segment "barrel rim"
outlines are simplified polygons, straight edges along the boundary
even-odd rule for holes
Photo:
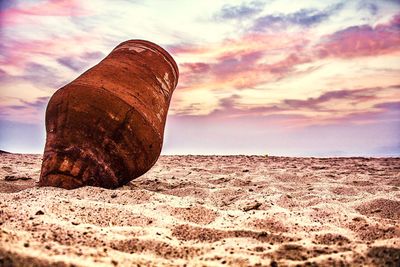
[[[130,39],[132,40],[128,40],[121,43],[112,50],[114,50],[128,43],[132,43],[141,44],[154,48],[159,52],[168,58],[168,59],[172,65],[176,74],[176,77],[177,79],[178,80],[179,76],[179,70],[178,66],[176,62],[173,58],[170,53],[160,46],[150,41],[139,39]],[[176,83],[177,84],[178,81]]]

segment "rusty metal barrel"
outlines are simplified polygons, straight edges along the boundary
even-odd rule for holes
[[[120,44],[103,60],[70,83],[56,91],[49,101],[46,112],[46,131],[47,135],[39,184],[41,186],[50,186],[71,189],[88,185],[109,188],[115,188],[123,185],[147,172],[156,162],[161,152],[166,118],[172,94],[177,85],[179,73],[177,65],[169,53],[156,44],[142,40],[130,40]]]

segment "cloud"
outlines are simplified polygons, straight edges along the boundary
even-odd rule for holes
[[[57,66],[31,62],[27,62],[22,66],[17,68],[18,70],[15,74],[0,70],[0,86],[3,90],[14,87],[14,90],[29,90],[29,88],[25,88],[21,87],[17,88],[16,84],[21,83],[27,83],[39,88],[43,91],[45,91],[49,94],[66,83],[68,79],[67,79],[65,75],[65,71],[60,70]]]
[[[400,6],[400,2],[397,0],[384,0],[384,1],[396,4],[398,6]]]
[[[246,99],[239,95],[234,94],[219,100],[218,108],[207,115],[176,114],[168,116],[166,132],[166,141],[162,153],[235,154],[249,153],[254,154],[263,154],[311,156],[327,156],[340,155],[344,156],[361,155],[377,155],[382,156],[399,155],[398,144],[398,132],[400,125],[398,110],[396,119],[385,110],[364,109],[358,112],[343,114],[338,107],[335,112],[328,112],[323,122],[317,113],[300,113],[297,105],[288,106],[284,101],[271,105],[266,105],[255,107],[243,104]],[[352,101],[362,96],[362,91],[369,92],[387,90],[384,88],[361,88],[353,93],[347,90],[341,90],[336,93],[325,93],[311,101],[312,100],[304,100],[304,105],[311,109],[315,109],[315,99],[322,104],[333,100]]]
[[[49,94],[59,87],[75,78],[78,73],[98,62],[104,55],[103,53],[92,49],[89,45],[85,46],[81,46],[71,45],[71,42],[83,42],[90,44],[92,40],[90,37],[70,36],[70,37],[31,41],[27,40],[9,40],[8,42],[1,44],[1,48],[4,52],[0,58],[0,86],[5,87],[10,87],[13,83],[15,86],[15,95],[18,94],[17,90],[22,90],[29,91],[29,88],[23,88],[23,85],[29,83],[32,87],[39,88]]]
[[[21,75],[7,75],[7,80],[16,82],[19,80],[29,82],[33,84],[48,87],[55,89],[61,86],[65,82],[62,77],[58,70],[52,67],[32,62],[28,62],[24,67]]]
[[[221,19],[227,20],[236,19],[242,19],[250,17],[260,13],[263,10],[265,3],[259,2],[253,2],[255,1],[248,3],[244,3],[240,5],[224,5],[220,11],[216,16],[216,18]]]
[[[180,88],[188,90],[203,88],[219,88],[246,89],[268,82],[276,81],[291,74],[295,73],[295,68],[297,64],[308,62],[309,58],[303,58],[294,54],[289,54],[286,58],[270,64],[261,61],[264,56],[265,51],[254,51],[252,52],[245,52],[234,55],[223,55],[216,59],[214,63],[197,62],[193,63],[185,63],[181,65]]]
[[[41,109],[46,106],[50,98],[51,97],[40,97],[35,100],[36,101],[31,102],[23,100],[20,100],[22,105],[16,105],[8,106],[8,108],[13,109],[19,110],[24,109],[28,109],[32,108],[37,109]]]
[[[377,90],[382,90],[382,88],[360,88],[362,89],[348,90],[344,89],[344,90],[329,91],[315,98],[309,98],[305,100],[291,99],[287,99],[283,100],[282,104],[288,108],[294,111],[300,109],[308,109],[316,111],[334,111],[337,109],[335,107],[323,105],[335,100],[339,100],[342,102],[351,102],[353,106],[358,102],[363,102],[369,100],[373,100],[377,98],[376,94],[375,94]]]
[[[379,10],[379,6],[375,3],[365,1],[361,1],[359,4],[359,7],[362,9],[367,9],[372,16],[377,15]]]
[[[29,124],[36,124],[43,123],[44,119],[45,110],[50,97],[39,97],[32,101],[27,101],[19,98],[19,104],[9,105],[4,105],[0,106],[0,120],[5,120],[22,123]]]
[[[72,45],[70,43],[88,43],[93,40],[91,37],[77,35],[75,36],[62,37],[53,39],[31,40],[10,40],[6,43],[2,44],[0,48],[4,53],[0,60],[1,65],[11,65],[14,67],[23,67],[30,62],[31,62],[34,56],[40,56],[43,60],[46,56],[52,60],[59,55],[68,55],[70,56],[87,52],[85,51],[88,47],[83,47]]]
[[[65,57],[62,57],[57,59],[57,62],[64,66],[65,66],[76,72],[81,71],[84,67],[86,65],[85,62],[79,60],[75,58],[72,58],[69,56]]]
[[[46,0],[44,1],[34,1],[34,3],[29,2],[15,3],[7,5],[2,6],[0,10],[0,15],[2,26],[13,26],[13,25],[26,23],[25,16],[63,16],[67,17],[82,16],[86,16],[92,14],[91,12],[82,5],[81,1],[73,0]],[[36,20],[36,24],[40,21]]]
[[[166,48],[169,52],[176,55],[177,54],[200,54],[208,52],[210,49],[204,46],[194,44],[190,43],[180,43],[176,44],[168,45]]]
[[[238,105],[238,101],[242,100],[241,96],[235,94],[231,96],[220,100],[218,108],[213,111],[213,112],[208,115],[211,117],[216,117],[231,118],[259,116],[267,116],[270,118],[275,118],[279,115],[279,118],[286,117],[286,115],[291,119],[294,117],[300,118],[303,115],[293,114],[285,114],[284,116],[280,116],[278,113],[284,109],[275,105],[267,105],[255,107],[247,108],[249,107],[242,108]]]
[[[173,114],[176,117],[188,118],[193,117],[205,117],[209,120],[224,120],[228,119],[233,120],[240,118],[250,120],[257,118],[264,118],[282,126],[295,127],[305,127],[311,125],[325,125],[341,123],[373,123],[381,121],[395,120],[399,124],[400,98],[397,94],[400,84],[388,87],[370,87],[354,89],[345,89],[326,92],[317,97],[303,99],[291,99],[289,98],[262,105],[248,105],[245,98],[239,94],[235,94],[219,99],[218,103],[215,109],[206,115],[197,115],[193,111],[191,107],[179,111]],[[390,98],[398,101],[387,102],[386,98]]]
[[[275,30],[281,30],[285,29],[290,26],[310,27],[318,24],[326,20],[336,13],[342,8],[343,4],[339,4],[330,7],[324,10],[312,9],[302,9],[296,12],[287,14],[275,14],[263,16],[256,19],[250,30],[261,32]]]
[[[305,100],[289,99],[283,100],[278,106],[295,113],[306,114],[310,119],[311,124],[331,124],[343,122],[350,123],[375,123],[381,121],[395,121],[400,122],[400,107],[398,101],[387,102],[387,98],[395,99],[400,101],[398,93],[400,85],[385,87],[369,87],[350,90],[347,89],[327,92],[316,98],[309,98]],[[309,112],[304,113],[304,111],[313,111]]]
[[[400,14],[394,16],[390,22],[385,24],[379,24],[374,27],[368,25],[352,26],[345,29],[323,37],[319,44],[315,48],[316,52],[320,58],[331,57],[346,58],[350,58],[364,56],[375,56],[400,50]]]
[[[178,56],[181,54],[204,57],[204,61],[181,63],[180,89],[221,88],[246,89],[254,87],[262,84],[275,82],[292,75],[301,74],[306,72],[296,69],[299,65],[316,62],[328,58],[350,58],[384,54],[400,50],[399,16],[395,16],[388,24],[381,24],[373,28],[367,25],[361,26],[354,26],[323,37],[316,45],[309,46],[309,41],[303,36],[294,34],[290,36],[283,34],[248,34],[236,40],[226,40],[220,44],[207,46],[183,45],[171,48]],[[283,58],[276,57],[280,53],[287,56]],[[273,51],[272,55],[279,60],[271,60],[271,51]],[[318,69],[310,66],[308,72]]]
[[[377,104],[373,107],[377,108],[392,111],[396,111],[400,112],[400,101],[395,101],[397,102],[386,102]]]
[[[104,58],[104,53],[100,51],[95,51],[91,52],[86,52],[84,53],[80,56],[82,60],[100,60],[103,56]]]
[[[264,34],[251,34],[243,35],[240,39],[227,39],[220,43],[212,44],[207,46],[189,45],[185,45],[181,44],[170,48],[176,57],[188,55],[194,57],[201,58],[205,61],[185,62],[180,64],[180,83],[179,88],[189,90],[204,88],[227,88],[242,89],[252,87],[267,81],[275,81],[294,71],[294,67],[298,64],[304,63],[309,61],[309,59],[298,54],[307,45],[308,41],[298,34],[286,35]],[[271,59],[273,55],[275,59]],[[269,59],[267,62],[265,58]]]
[[[95,62],[98,62],[105,55],[101,52],[99,51],[95,51],[93,52],[83,52],[77,55],[69,55],[57,58],[56,61],[63,66],[67,67],[75,72],[80,72]]]
[[[327,124],[348,120],[355,123],[368,123],[379,120],[383,111],[373,105],[387,101],[388,96],[399,99],[391,86],[400,82],[395,76],[396,69],[393,60],[396,49],[387,50],[386,46],[376,46],[375,50],[367,51],[353,49],[350,55],[345,51],[327,54],[321,53],[321,49],[329,47],[334,40],[339,46],[356,38],[359,31],[355,30],[347,35],[342,35],[347,29],[317,39],[306,30],[289,34],[282,32],[268,32],[246,33],[233,39],[225,39],[220,42],[203,45],[196,43],[177,44],[171,47],[174,56],[180,64],[180,81],[174,97],[171,113],[180,116],[207,116],[224,117],[268,115],[269,116],[300,116],[290,118],[290,125]],[[396,33],[396,15],[389,22],[370,27],[372,31],[385,31]],[[382,35],[381,44],[394,42],[390,40],[395,34]],[[388,69],[378,74],[374,72],[384,65]],[[218,102],[233,94],[237,95],[241,98],[234,98]],[[380,75],[383,81],[373,80],[372,75]],[[385,55],[385,57],[370,57],[370,55]],[[358,58],[348,62],[347,58]],[[370,68],[365,66],[375,66]]]
[[[210,71],[214,77],[214,81],[218,84],[229,82],[233,88],[246,88],[258,83],[258,78],[254,77],[258,75],[257,69],[260,65],[256,62],[263,57],[264,51],[255,51],[253,52],[246,53],[235,55],[224,55],[217,59],[217,63],[210,65]]]
[[[185,63],[181,64],[182,67],[186,69],[191,73],[199,73],[203,74],[209,71],[210,69],[210,64],[199,62],[195,62],[197,63]]]
[[[269,84],[298,75],[305,75],[319,69],[320,62],[327,59],[332,60],[345,58],[364,57],[374,55],[380,55],[398,51],[400,47],[399,20],[399,14],[386,24],[380,24],[373,27],[366,25],[349,27],[343,30],[327,35],[316,41],[307,39],[310,35],[306,35],[303,31],[290,34],[265,32],[259,33],[247,33],[235,39],[226,39],[220,42],[205,45],[182,43],[174,45],[168,47],[172,54],[177,57],[180,64],[180,90],[229,90],[254,88],[262,85]],[[290,20],[307,24],[316,21],[310,13],[303,10],[292,14]],[[341,8],[339,4],[323,12],[327,14],[332,14]],[[181,56],[185,59],[179,60]]]
[[[16,0],[10,0],[6,1],[0,1],[0,12],[16,6],[17,4]]]

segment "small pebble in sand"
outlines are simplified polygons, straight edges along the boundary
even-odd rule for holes
[[[246,212],[251,210],[255,210],[259,208],[262,204],[258,202],[252,202],[254,203],[250,203],[243,207],[242,210]]]
[[[40,210],[36,212],[35,215],[44,215],[44,212],[41,210]]]
[[[31,177],[23,175],[6,175],[4,178],[5,181],[10,181],[23,180],[27,180],[32,179]]]

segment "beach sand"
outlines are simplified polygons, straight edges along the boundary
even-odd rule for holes
[[[359,266],[398,266],[400,259],[400,158],[298,158],[251,156],[162,156],[156,164],[147,174],[116,190],[88,187],[68,191],[57,188],[38,188],[36,184],[40,176],[41,155],[0,154],[0,266]]]

